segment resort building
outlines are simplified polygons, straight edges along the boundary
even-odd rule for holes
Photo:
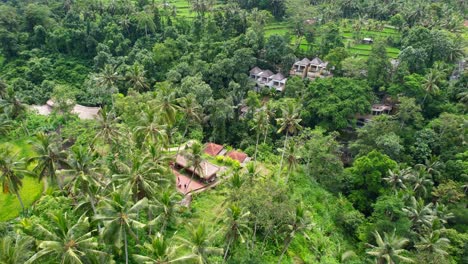
[[[299,60],[294,63],[292,68],[290,72],[291,75],[301,76],[303,78],[307,78],[312,80],[316,78],[330,77],[332,76],[331,72],[327,68],[328,62],[323,61],[317,57],[311,60],[306,58]]]
[[[202,161],[199,168],[195,170],[193,166],[190,165],[190,163],[185,156],[181,155],[177,155],[175,163],[175,167],[180,171],[180,170],[184,170],[191,174],[193,173],[197,178],[205,183],[209,183],[215,181],[217,176],[217,174],[220,170],[220,167],[217,166],[206,161]]]
[[[261,88],[264,87],[271,87],[269,88],[274,89],[277,91],[281,92],[284,90],[287,79],[280,73],[276,73],[275,75],[272,71],[268,70],[263,70],[258,67],[255,67],[250,70],[249,74],[250,78],[256,82],[257,86]]]

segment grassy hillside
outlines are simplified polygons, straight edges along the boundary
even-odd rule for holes
[[[15,195],[0,193],[0,221],[6,221],[14,218],[18,216],[21,211],[21,207],[19,201]],[[23,200],[25,207],[28,207],[36,201],[41,195],[43,188],[43,184],[35,178],[29,177],[25,177],[23,181],[23,186],[20,191],[20,194]],[[14,153],[18,153],[18,156],[26,158],[30,157],[32,155],[32,151],[28,143],[24,140],[13,141],[15,142],[4,143],[0,143],[0,147],[11,149]]]

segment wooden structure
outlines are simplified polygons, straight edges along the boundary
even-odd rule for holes
[[[194,167],[189,164],[189,162],[185,156],[181,155],[177,155],[175,165],[175,167],[179,169],[183,169],[189,172],[189,173],[193,173],[201,180],[206,183],[212,182],[216,179],[217,175],[221,168],[217,166],[206,161],[202,161],[199,168],[195,170]]]

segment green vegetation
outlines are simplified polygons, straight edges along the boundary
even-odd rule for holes
[[[422,263],[435,264],[468,263],[468,219],[467,198],[468,153],[466,148],[468,97],[467,28],[463,26],[467,5],[462,1],[299,0],[225,1],[199,0],[139,1],[50,0],[46,1],[5,0],[0,2],[0,263],[203,263],[287,263],[376,263],[383,264]]]

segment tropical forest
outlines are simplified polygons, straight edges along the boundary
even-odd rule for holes
[[[468,1],[460,0],[0,0],[0,264],[167,264],[171,263],[204,264],[396,264],[405,263],[442,264],[468,264]]]

